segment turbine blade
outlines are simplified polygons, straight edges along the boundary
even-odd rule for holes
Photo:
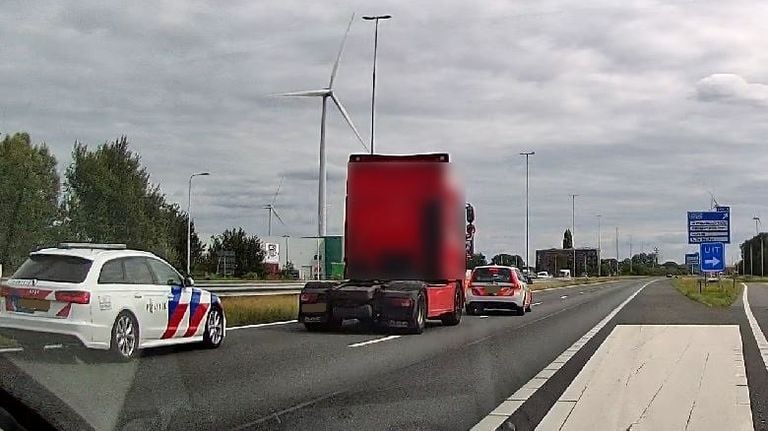
[[[285,177],[284,176],[282,176],[279,184],[273,197],[272,202],[269,206],[273,206],[276,201],[278,195],[281,187],[283,183]]]
[[[333,66],[332,72],[330,77],[328,89],[332,89],[335,78],[337,73],[344,48],[347,37],[354,19],[355,14],[353,13],[349,22],[341,43],[336,60]]]
[[[283,93],[274,94],[271,96],[290,97],[319,97],[326,96],[330,93],[328,89],[321,89],[317,90],[300,91]]]
[[[277,219],[283,226],[287,226],[286,225],[282,219],[274,208],[272,208],[272,212],[273,214]]]
[[[329,95],[350,127],[355,134],[358,140],[367,153],[369,150],[365,143],[360,134],[354,125],[350,117],[345,109],[333,92]]]

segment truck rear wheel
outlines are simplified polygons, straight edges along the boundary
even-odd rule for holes
[[[422,291],[418,295],[416,303],[414,307],[414,311],[413,316],[409,325],[409,332],[415,334],[421,334],[425,328],[425,324],[427,311],[426,300]]]
[[[441,321],[443,325],[450,326],[454,326],[459,324],[461,320],[463,308],[463,304],[461,290],[458,286],[455,290],[453,309],[451,313],[442,316]]]

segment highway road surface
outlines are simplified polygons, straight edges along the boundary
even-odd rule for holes
[[[189,346],[147,352],[139,361],[123,364],[84,362],[65,351],[51,351],[32,358],[19,352],[0,356],[0,383],[22,393],[38,384],[47,387],[98,429],[414,430],[541,430],[768,429],[768,373],[760,350],[768,357],[768,285],[754,284],[747,289],[748,310],[741,298],[729,309],[712,309],[687,299],[674,290],[667,279],[633,279],[591,286],[578,286],[535,293],[533,312],[520,317],[502,311],[482,316],[466,316],[458,327],[429,326],[423,335],[392,336],[367,332],[352,325],[339,333],[307,333],[297,322],[231,330],[219,350],[200,350]],[[35,380],[18,374],[18,368]]]

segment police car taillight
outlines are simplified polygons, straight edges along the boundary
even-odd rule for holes
[[[90,304],[90,292],[80,291],[57,291],[55,294],[55,299],[59,302],[63,302],[81,304]]]
[[[318,296],[318,294],[314,293],[302,293],[300,296],[300,301],[303,303],[312,303],[317,302]]]

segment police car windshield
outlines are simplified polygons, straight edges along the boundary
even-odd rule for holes
[[[46,281],[70,283],[80,283],[84,281],[92,264],[91,260],[71,256],[49,255],[31,255],[13,275],[12,278],[19,279],[33,279]]]
[[[477,268],[473,273],[472,281],[479,282],[498,282],[507,283],[511,282],[511,270],[504,268]]]

